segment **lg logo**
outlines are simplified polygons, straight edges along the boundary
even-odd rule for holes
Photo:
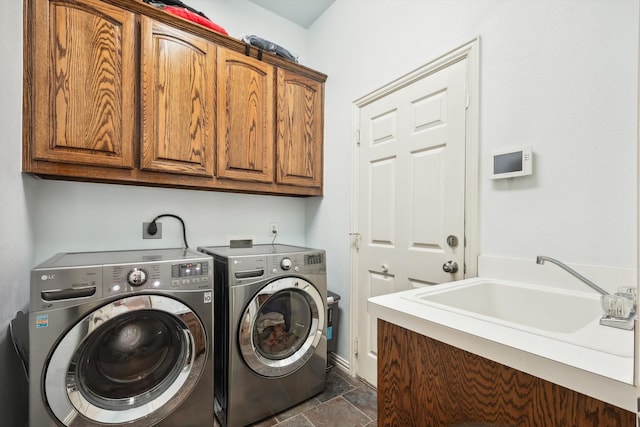
[[[44,274],[41,276],[41,280],[45,281],[48,280],[55,280],[56,277],[55,274],[49,274],[51,275]]]

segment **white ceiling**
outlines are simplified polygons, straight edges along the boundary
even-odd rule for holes
[[[252,2],[305,28],[309,28],[311,25],[335,0],[249,0]]]

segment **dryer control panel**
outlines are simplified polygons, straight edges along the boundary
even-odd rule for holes
[[[271,274],[281,274],[284,272],[288,272],[304,274],[321,274],[326,272],[326,265],[324,262],[324,253],[314,253],[312,254],[293,254],[286,256],[277,256],[273,255],[269,256],[269,266]]]
[[[323,253],[303,254],[271,255],[231,258],[229,264],[230,276],[238,282],[246,283],[255,280],[288,274],[295,275],[304,275],[313,274],[317,275],[326,274],[326,266]]]
[[[243,285],[284,276],[314,276],[314,280],[323,280],[326,275],[326,262],[324,250],[279,244],[263,244],[245,248],[234,248],[227,246],[206,246],[197,248],[200,252],[211,255],[224,266],[215,268],[227,268],[224,277],[228,277],[228,286]]]

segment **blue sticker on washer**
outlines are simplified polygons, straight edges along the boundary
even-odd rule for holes
[[[331,339],[332,337],[332,326],[329,326],[327,329],[327,339]]]
[[[46,314],[44,315],[37,315],[36,320],[36,328],[43,328],[48,327],[49,320],[48,319],[48,315]]]

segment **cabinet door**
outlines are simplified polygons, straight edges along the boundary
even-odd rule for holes
[[[213,177],[214,164],[215,110],[215,63],[216,45],[200,38],[142,16],[141,21],[142,45],[141,51],[142,71],[142,124],[141,169],[181,174]]]
[[[48,11],[47,15],[39,15],[44,20],[31,23],[40,26],[35,32],[35,52],[33,52],[34,104],[35,109],[33,159],[56,162],[126,168],[132,168],[135,121],[135,23],[134,14],[95,0],[52,1],[39,9]]]
[[[272,183],[274,179],[274,106],[275,102],[273,93],[274,79],[273,66],[245,56],[239,53],[220,48],[218,58],[218,126],[217,149],[217,177],[237,180]]]
[[[323,176],[323,87],[322,83],[298,75],[290,71],[279,69],[277,78],[277,183],[308,187],[321,187]]]

